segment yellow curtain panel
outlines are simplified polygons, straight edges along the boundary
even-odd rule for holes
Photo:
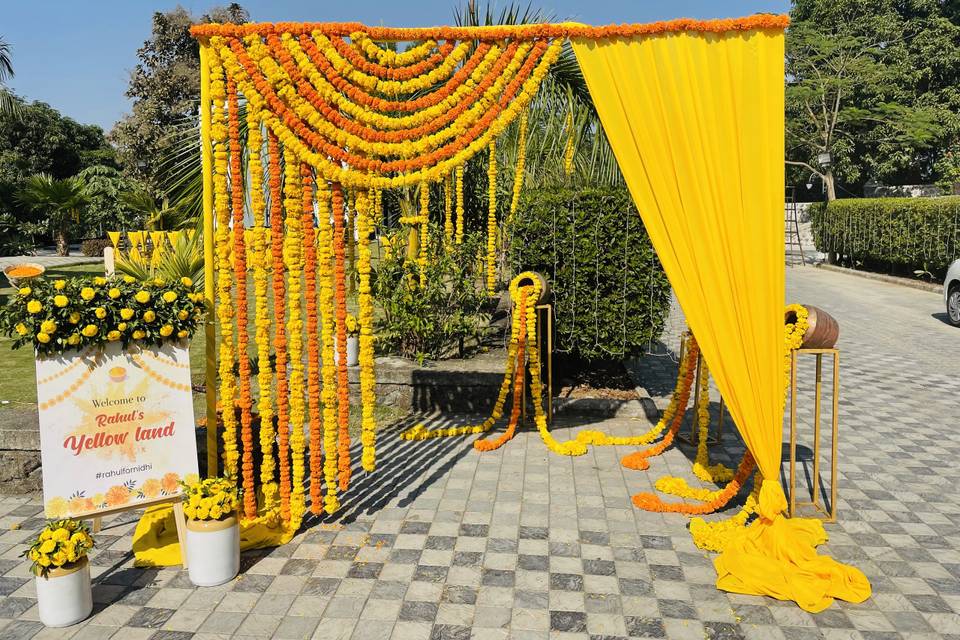
[[[740,432],[763,474],[758,520],[732,541],[715,561],[720,589],[792,600],[808,611],[821,611],[838,598],[859,603],[870,595],[870,586],[862,572],[817,554],[815,547],[827,539],[820,521],[784,518],[786,503],[779,479],[783,427],[784,377],[783,311],[785,291],[783,198],[784,172],[784,37],[780,28],[718,33],[679,32],[647,37],[573,40],[574,49],[603,125],[634,200],[686,316]]]

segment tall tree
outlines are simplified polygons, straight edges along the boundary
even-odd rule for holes
[[[10,45],[0,36],[0,115],[19,115],[19,103],[15,98],[11,91],[7,88],[6,83],[14,74]]]
[[[130,82],[126,95],[133,100],[132,112],[117,123],[110,136],[117,147],[120,160],[127,171],[145,182],[154,197],[162,198],[166,193],[163,161],[177,141],[177,132],[187,123],[194,123],[198,112],[199,92],[199,47],[188,31],[193,24],[205,22],[246,22],[249,14],[239,4],[233,3],[225,7],[217,7],[198,19],[180,6],[170,11],[154,13],[150,37],[138,51],[139,62],[131,73]]]
[[[37,174],[27,179],[17,197],[26,207],[43,215],[43,220],[55,238],[58,256],[69,256],[69,227],[79,222],[90,200],[82,180],[74,177],[59,180],[48,174]]]
[[[956,144],[960,130],[960,95],[955,88],[960,76],[960,28],[949,18],[949,6],[937,0],[913,0],[907,3],[890,0],[794,0],[791,26],[787,35],[787,163],[822,178],[829,199],[835,198],[837,181],[858,189],[869,179],[895,184],[937,181],[946,173],[945,152]],[[824,166],[816,160],[820,154],[830,153],[831,164]]]

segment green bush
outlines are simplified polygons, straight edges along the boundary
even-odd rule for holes
[[[451,252],[436,251],[427,265],[425,286],[419,286],[420,268],[416,261],[405,260],[406,244],[405,230],[391,234],[392,257],[380,259],[373,270],[371,280],[373,295],[381,309],[377,319],[376,346],[378,352],[425,360],[464,355],[467,349],[477,346],[489,324],[489,316],[485,311],[488,301],[482,282],[480,257],[485,235],[477,233],[465,235],[463,244],[455,246]],[[442,241],[442,232],[436,227],[432,227],[431,245],[436,248]]]
[[[98,239],[87,239],[82,241],[80,247],[82,255],[89,257],[94,257],[103,256],[105,248],[112,246],[111,240],[105,238],[103,239],[96,238]]]
[[[582,189],[548,189],[525,192],[509,232],[509,261],[513,271],[531,270],[542,273],[550,280],[556,319],[556,349],[586,360],[601,360],[639,354],[647,348],[650,341],[660,336],[669,309],[670,287],[626,187],[599,187]]]
[[[942,277],[950,263],[958,257],[958,215],[960,211],[960,197],[940,197],[936,198],[881,198],[836,200],[826,205],[818,203],[811,207],[812,232],[818,250],[835,256],[840,262],[854,267],[920,275],[928,273],[937,278]]]

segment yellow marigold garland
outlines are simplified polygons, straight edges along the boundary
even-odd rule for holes
[[[697,451],[693,468],[694,475],[706,482],[720,483],[727,482],[733,478],[734,471],[720,463],[710,465],[707,441],[710,423],[709,406],[709,371],[706,360],[702,360],[700,375],[700,396],[697,403],[698,411],[698,432]]]
[[[324,459],[323,470],[325,489],[323,508],[330,515],[339,509],[337,477],[338,469],[338,450],[337,443],[338,431],[336,401],[336,371],[334,337],[335,332],[334,309],[335,301],[332,262],[333,237],[330,222],[330,194],[324,181],[319,180],[317,185],[318,217],[318,253],[319,303],[321,322],[321,346],[322,350],[321,365],[322,386],[321,397],[323,409],[323,441]]]
[[[456,209],[456,219],[455,244],[462,244],[464,237],[464,215],[465,211],[464,202],[464,167],[462,164],[455,167]]]
[[[496,214],[496,191],[497,173],[495,141],[491,141],[489,148],[489,155],[487,175],[488,179],[488,200],[486,258],[486,284],[488,296],[493,296],[496,292],[497,275],[496,270],[497,227]]]
[[[302,231],[302,245],[304,260],[304,286],[307,343],[307,397],[309,432],[309,461],[311,482],[310,487],[311,511],[315,514],[321,513],[322,497],[322,453],[321,439],[322,435],[320,354],[317,300],[317,285],[318,273],[316,239],[313,219],[314,215],[313,176],[309,165],[300,163],[302,211],[301,217]]]
[[[517,161],[513,184],[512,196],[509,210],[509,214],[507,222],[511,222],[514,215],[518,207],[521,192],[524,180],[526,147],[526,143],[528,124],[528,110],[524,110],[521,115],[519,122]]]
[[[361,422],[362,468],[368,472],[374,471],[376,464],[376,433],[377,427],[375,415],[376,395],[376,384],[373,328],[374,320],[374,308],[371,285],[371,265],[372,257],[369,238],[372,231],[372,226],[369,212],[371,201],[368,195],[361,192],[357,198],[358,264],[358,294],[357,298],[359,334],[359,370],[361,405]]]
[[[346,342],[347,338],[346,323],[346,293],[344,220],[345,216],[343,191],[340,183],[332,183],[334,278],[334,292],[336,328],[337,413],[338,429],[338,480],[340,491],[348,490],[352,472],[350,449],[349,418],[349,384],[346,360]]]
[[[449,173],[444,178],[444,231],[445,243],[448,247],[453,240],[454,230],[453,212],[452,207],[453,196],[451,189],[453,178]]]
[[[265,224],[266,201],[264,197],[263,168],[261,156],[264,141],[260,125],[260,115],[252,105],[247,105],[247,120],[250,206],[254,225],[253,245],[249,254],[254,267],[253,274],[255,306],[255,341],[257,349],[258,368],[257,381],[259,395],[257,407],[260,418],[259,441],[262,458],[260,465],[260,484],[266,508],[271,508],[276,498],[276,484],[274,480],[274,464],[273,449],[275,436],[273,426],[274,410],[272,385],[273,371],[270,360],[271,344],[270,326],[271,322],[268,300],[268,286],[269,246]]]
[[[427,272],[426,272],[429,259],[429,250],[428,246],[429,240],[429,184],[425,183],[421,183],[419,189],[419,205],[420,205],[418,222],[420,235],[419,240],[419,252],[418,256],[419,274],[419,283],[422,288],[426,285]]]
[[[385,49],[376,45],[365,32],[355,31],[350,34],[351,44],[366,55],[370,59],[374,60],[386,66],[397,67],[407,66],[416,63],[430,55],[437,46],[437,41],[430,39],[418,44],[403,52],[397,52],[390,49]]]
[[[303,323],[301,307],[303,266],[302,255],[302,215],[300,163],[292,150],[284,146],[284,203],[286,231],[284,253],[287,275],[288,320],[287,325],[288,355],[290,369],[289,380],[290,433],[289,438],[292,461],[291,489],[289,496],[281,495],[281,513],[284,520],[297,522],[302,515],[305,507],[304,490],[304,466],[303,453],[305,445],[303,427],[305,423],[303,341]]]
[[[566,116],[565,125],[567,137],[564,150],[564,172],[567,177],[571,176],[573,172],[574,156],[575,148],[573,111],[571,107]]]
[[[233,367],[235,359],[233,322],[234,316],[232,293],[232,273],[230,237],[231,210],[228,189],[228,157],[226,115],[226,89],[223,68],[218,62],[217,54],[211,51],[210,59],[211,103],[211,140],[213,151],[214,214],[216,223],[215,242],[217,265],[217,314],[220,331],[220,338],[218,359],[220,384],[219,399],[224,444],[223,459],[224,475],[236,478],[237,472],[238,453],[236,439],[236,415],[233,410],[236,388]],[[216,416],[208,416],[208,428],[215,428]]]
[[[229,150],[230,154],[230,180],[232,217],[234,278],[236,289],[236,347],[238,364],[239,390],[238,406],[240,410],[241,423],[243,504],[243,512],[246,518],[255,518],[257,509],[254,478],[253,457],[251,378],[250,361],[248,351],[249,333],[248,329],[247,276],[244,217],[245,213],[245,202],[240,138],[239,101],[233,81],[228,77],[227,82]],[[231,411],[230,407],[224,406],[224,412]]]

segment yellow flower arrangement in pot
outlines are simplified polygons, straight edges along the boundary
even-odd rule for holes
[[[215,586],[232,580],[239,571],[240,552],[239,545],[239,528],[237,510],[239,503],[239,492],[235,481],[229,478],[209,478],[188,483],[181,483],[183,488],[183,506],[186,519],[186,550],[190,580],[197,586]]]
[[[351,367],[359,365],[359,336],[360,332],[358,320],[355,315],[347,313],[345,320],[345,326],[347,335],[346,350],[347,366]]]
[[[86,524],[73,519],[51,520],[22,555],[32,562],[31,569],[35,576],[40,620],[48,627],[62,627],[75,624],[89,617],[93,606],[89,566],[87,553],[95,544]]]

